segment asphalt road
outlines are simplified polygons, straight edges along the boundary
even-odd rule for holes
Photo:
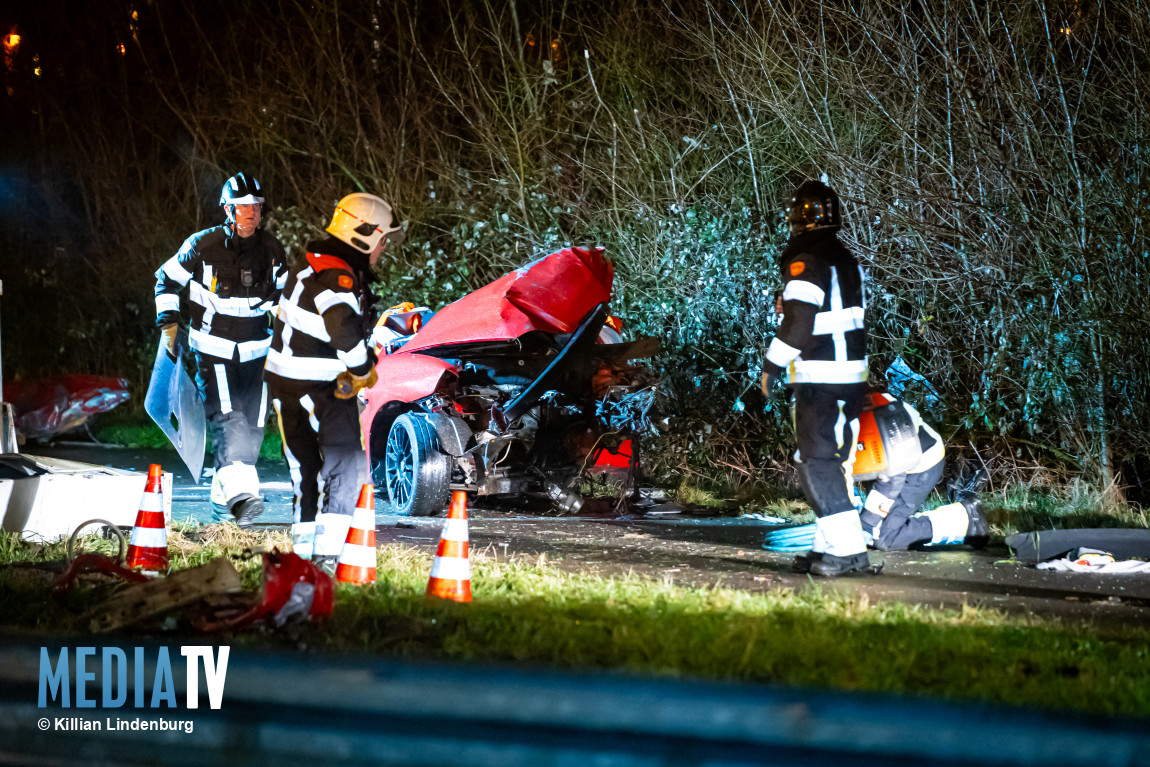
[[[881,574],[817,581],[791,570],[792,555],[764,551],[760,544],[772,521],[751,517],[711,517],[669,513],[562,517],[534,515],[484,504],[470,510],[469,532],[472,551],[478,555],[545,557],[559,568],[608,576],[632,572],[679,584],[759,590],[823,588],[855,595],[870,601],[895,600],[928,606],[979,605],[1017,614],[1032,614],[1110,626],[1145,625],[1150,618],[1150,574],[1110,575],[1048,572],[1013,561],[1002,543],[977,552],[961,547],[938,551],[872,553],[872,559],[884,562]],[[143,471],[154,462],[174,472],[173,519],[202,523],[214,521],[206,483],[195,485],[173,451],[143,451],[78,445],[27,448],[26,452]],[[387,501],[377,497],[376,531],[378,544],[394,543],[434,550],[443,521],[395,515]],[[285,464],[274,460],[259,464],[268,509],[257,525],[274,527],[291,525],[291,486]]]

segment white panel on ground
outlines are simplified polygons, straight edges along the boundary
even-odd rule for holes
[[[24,455],[0,454],[0,517],[3,531],[19,533],[22,539],[49,542],[67,538],[81,523],[94,519],[102,519],[114,523],[130,536],[140,505],[147,479],[145,473],[52,458]],[[165,472],[163,479],[165,518],[171,520],[172,475]]]

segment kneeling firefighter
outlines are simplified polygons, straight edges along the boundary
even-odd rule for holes
[[[393,222],[392,207],[375,195],[355,193],[341,199],[326,230],[330,236],[307,244],[306,264],[287,278],[264,374],[278,419],[294,491],[293,551],[304,558],[310,557],[331,570],[342,549],[361,487],[367,480],[367,461],[359,422],[358,391],[375,383],[374,356],[365,344],[372,327],[371,269],[389,242],[402,242],[403,230]],[[323,511],[318,509],[322,481]]]
[[[919,511],[928,496],[942,478],[945,460],[945,448],[940,435],[924,421],[915,407],[884,393],[870,394],[872,412],[882,412],[884,425],[890,422],[889,413],[896,413],[909,428],[903,429],[911,447],[916,449],[902,467],[893,464],[891,452],[899,449],[893,445],[885,450],[882,468],[872,473],[864,472],[870,466],[856,464],[854,478],[864,480],[873,477],[875,481],[867,494],[860,518],[864,532],[870,534],[875,548],[883,550],[902,550],[921,545],[968,544],[978,548],[987,545],[989,530],[974,492],[960,491],[953,502],[932,509]],[[865,428],[860,436],[859,453],[881,448],[882,432],[891,433],[898,429],[880,427],[871,432]]]
[[[795,559],[795,568],[821,576],[834,576],[867,569],[870,563],[859,516],[852,500],[850,477],[861,412],[867,393],[867,331],[864,318],[865,304],[864,277],[857,259],[836,237],[842,223],[840,200],[832,188],[818,181],[806,181],[797,189],[785,213],[791,235],[781,255],[783,319],[768,348],[763,367],[762,388],[772,402],[775,388],[785,373],[793,392],[793,419],[797,440],[796,462],[804,495],[817,516],[812,551]]]

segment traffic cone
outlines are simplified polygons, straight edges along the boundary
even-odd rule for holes
[[[161,466],[153,463],[149,468],[148,478],[132,533],[126,559],[126,567],[131,568],[139,568],[149,571],[161,571],[169,568],[166,528],[164,513]]]
[[[337,564],[335,576],[337,582],[359,585],[377,582],[377,569],[375,531],[374,488],[372,484],[364,484]]]
[[[469,545],[465,491],[454,491],[448,515],[441,533],[436,556],[432,566],[426,596],[446,599],[458,602],[471,602]]]

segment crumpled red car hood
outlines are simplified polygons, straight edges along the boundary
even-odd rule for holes
[[[531,331],[571,333],[587,313],[610,298],[613,284],[613,265],[605,258],[604,249],[568,248],[539,259],[452,303],[437,312],[401,350],[405,353],[451,344],[515,339]]]

